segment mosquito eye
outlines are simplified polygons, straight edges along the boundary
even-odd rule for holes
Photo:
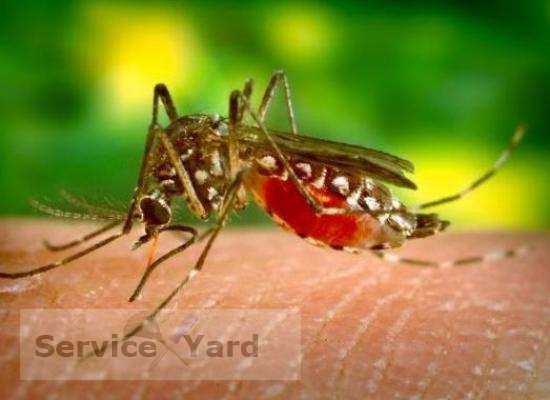
[[[165,225],[170,221],[171,215],[170,209],[166,202],[161,199],[157,199],[147,196],[140,199],[140,208],[142,215],[143,221],[151,225]]]
[[[212,130],[219,136],[227,136],[228,132],[228,127],[226,123],[221,120],[217,120],[219,121],[214,121],[214,122],[211,127]]]

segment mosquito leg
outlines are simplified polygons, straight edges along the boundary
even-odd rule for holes
[[[43,240],[43,243],[46,248],[51,251],[58,251],[67,249],[76,246],[85,242],[115,227],[123,222],[122,220],[117,220],[119,221],[114,221],[92,232],[85,235],[80,238],[64,244],[56,245],[52,244],[47,240]]]
[[[160,99],[164,106],[166,112],[171,122],[175,122],[178,118],[178,115],[174,103],[170,94],[167,88],[164,84],[156,84],[154,88],[153,111],[152,125],[158,124],[158,104]]]
[[[65,265],[91,252],[100,248],[130,232],[135,216],[137,204],[143,190],[144,182],[148,172],[149,160],[152,148],[156,138],[158,121],[158,106],[159,98],[163,103],[167,113],[170,118],[177,118],[177,114],[168,91],[165,86],[159,84],[154,88],[153,112],[152,124],[148,131],[147,137],[138,180],[124,224],[120,232],[110,236],[80,251],[55,262],[26,271],[11,273],[0,272],[0,278],[6,278],[13,279],[31,276]],[[106,227],[92,233],[92,237],[96,236],[111,228]],[[121,222],[117,221],[117,224]]]
[[[80,251],[55,262],[26,271],[11,273],[0,272],[0,278],[14,279],[32,276],[41,273],[60,267],[82,257],[91,252],[100,248],[130,232],[131,229],[138,197],[142,189],[144,170],[143,166],[147,165],[147,159],[150,152],[147,151],[142,162],[142,169],[138,181],[138,185],[135,190],[130,208],[122,229],[119,233],[112,235]],[[82,239],[60,246],[51,246],[55,249],[59,247],[64,248],[68,248],[92,238],[105,232],[123,221],[116,221],[104,227],[89,234]],[[149,130],[146,149],[150,150],[152,139],[152,130]],[[47,247],[49,243],[45,243]]]
[[[135,335],[143,329],[147,321],[152,321],[173,299],[183,288],[199,274],[202,268],[213,243],[225,224],[233,208],[237,195],[238,189],[241,185],[243,177],[247,170],[241,170],[229,186],[226,192],[226,197],[227,201],[222,209],[216,222],[216,226],[200,236],[201,240],[207,237],[209,238],[194,266],[185,277],[163,301],[159,304],[155,310],[145,317],[143,322],[130,331],[125,333],[119,342],[123,342]],[[92,351],[79,360],[83,361],[93,356],[94,352]],[[111,347],[113,342],[110,342],[108,347]]]
[[[157,84],[154,88],[152,115],[152,120],[148,132],[137,182],[131,203],[128,217],[123,228],[124,231],[129,231],[131,227],[131,220],[137,208],[137,204],[144,188],[144,182],[149,170],[150,155],[157,142],[157,133],[162,130],[158,123],[158,109],[159,99],[163,104],[166,112],[169,118],[172,122],[178,118],[176,110],[170,94],[167,88],[164,84]]]
[[[65,258],[49,264],[33,269],[27,271],[10,273],[0,272],[0,278],[16,279],[19,278],[27,277],[42,273],[69,263],[75,260],[84,256],[89,253],[102,247],[126,234],[127,233],[122,231],[118,233],[108,237],[81,251],[73,254]]]
[[[282,84],[284,91],[289,121],[292,133],[296,134],[298,132],[294,113],[291,100],[290,86],[286,74],[281,69],[273,74],[267,87],[257,112],[258,119],[263,123],[269,106],[277,88]]]
[[[186,240],[183,244],[166,253],[153,262],[145,271],[139,283],[130,297],[129,300],[131,302],[135,301],[140,295],[147,280],[153,271],[162,263],[168,259],[183,251],[196,242],[202,239],[203,236],[199,237],[197,231],[192,227],[181,225],[174,225],[163,228],[158,232],[159,234],[164,231],[178,231],[191,234],[190,238]]]
[[[247,79],[245,82],[242,93],[245,98],[246,98],[249,102],[253,91],[254,81],[251,79]],[[242,121],[244,117],[245,108],[244,104],[243,104],[239,106],[238,111],[238,121]]]
[[[448,196],[432,201],[409,208],[413,211],[424,209],[455,201],[467,195],[489,179],[503,166],[522,139],[526,131],[526,126],[520,124],[516,129],[510,142],[504,151],[500,155],[491,168],[461,191],[453,195]]]
[[[172,142],[162,128],[152,128],[156,129],[156,133],[161,144],[164,148],[180,182],[189,198],[188,204],[193,213],[203,219],[207,218],[207,213],[203,205],[197,195],[188,171],[180,160]]]
[[[229,99],[229,133],[227,138],[228,156],[230,176],[234,180],[239,173],[240,169],[239,146],[238,140],[239,136],[238,131],[238,126],[241,124],[244,117],[244,111],[249,111],[249,99],[252,89],[252,81],[248,80],[245,84],[245,93],[237,91],[232,92]],[[242,186],[237,189],[236,198],[234,205],[236,209],[242,209],[246,206],[247,198],[246,190]],[[239,101],[241,96],[244,100],[241,102]]]
[[[129,233],[134,216],[136,205],[143,186],[144,177],[147,173],[149,158],[155,137],[156,132],[154,128],[150,128],[147,137],[145,150],[138,180],[132,201],[122,232]],[[161,84],[157,84],[154,89],[152,126],[158,125],[158,107],[159,99],[163,104],[167,114],[171,120],[177,119],[177,113],[169,92],[165,85]],[[78,239],[62,245],[54,245],[44,240],[44,245],[50,250],[54,251],[67,249],[89,240],[117,226],[122,221],[115,221],[105,226]],[[66,192],[62,192],[62,196],[71,203],[77,202],[80,203],[80,200],[75,198]],[[92,206],[85,204],[87,209]]]
[[[386,262],[407,264],[413,266],[437,268],[448,268],[462,266],[476,263],[497,261],[497,260],[519,256],[524,254],[529,250],[527,246],[522,246],[516,248],[492,252],[484,254],[444,261],[436,261],[403,257],[394,253],[378,250],[372,250],[372,253]]]
[[[344,208],[329,208],[322,206],[310,192],[302,183],[275,141],[258,116],[251,108],[247,100],[240,91],[236,90],[231,93],[230,102],[230,122],[232,118],[232,111],[236,108],[232,105],[240,100],[244,102],[246,110],[247,110],[258,127],[268,141],[275,153],[278,159],[283,165],[289,176],[295,184],[298,190],[308,204],[317,215],[326,215],[349,214],[357,213]]]

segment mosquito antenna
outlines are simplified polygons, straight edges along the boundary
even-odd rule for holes
[[[119,212],[113,209],[109,209],[102,207],[95,206],[65,190],[61,190],[60,193],[64,200],[68,203],[78,208],[84,209],[93,215],[97,215],[103,218],[109,218],[122,219],[125,217],[124,213]]]
[[[44,202],[37,199],[30,199],[29,202],[32,207],[37,210],[44,213],[52,216],[57,217],[68,219],[83,220],[94,221],[117,220],[115,221],[123,220],[125,217],[119,214],[112,213],[104,214],[106,213],[86,212],[81,212],[71,211],[65,210],[45,204]]]

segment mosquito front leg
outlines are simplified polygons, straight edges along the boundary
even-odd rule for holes
[[[280,70],[273,74],[267,87],[257,112],[258,119],[263,123],[269,106],[277,88],[282,84],[284,91],[289,121],[292,133],[297,134],[298,132],[291,99],[290,87],[288,79],[284,71]]]
[[[166,113],[169,118],[171,122],[175,122],[178,118],[177,112],[171,96],[166,86],[160,83],[155,85],[154,90],[153,106],[152,115],[152,125],[158,125],[158,108],[159,100],[163,103]]]
[[[114,221],[96,230],[85,235],[78,239],[62,244],[58,245],[52,244],[47,240],[43,240],[43,243],[46,248],[51,251],[58,251],[67,249],[81,244],[110,230],[123,222],[122,219],[118,221]]]
[[[155,129],[160,142],[167,154],[171,164],[174,168],[176,174],[188,197],[188,204],[193,213],[203,219],[207,218],[207,213],[196,192],[190,177],[189,173],[181,161],[173,144],[162,128],[156,127]]]
[[[146,150],[142,161],[142,165],[136,188],[123,226],[121,231],[106,238],[80,251],[55,262],[29,270],[21,272],[10,273],[0,272],[0,278],[8,278],[13,279],[31,276],[45,272],[67,264],[88,254],[108,244],[130,232],[135,216],[135,211],[139,195],[142,191],[143,182],[148,163],[148,160],[154,137],[154,129],[149,129],[146,142]],[[121,223],[123,221],[116,221],[108,225],[85,236],[84,240],[77,240],[75,245],[94,237],[104,232]],[[70,242],[65,248],[72,247],[74,243]]]
[[[149,169],[150,155],[153,148],[156,144],[157,137],[157,133],[162,130],[158,123],[158,110],[159,100],[163,103],[166,113],[171,121],[173,122],[179,118],[170,94],[167,88],[164,84],[157,84],[154,88],[153,104],[152,111],[152,120],[148,131],[137,183],[133,195],[129,215],[133,215],[137,208],[137,204],[142,194],[144,186],[145,179],[148,175]],[[131,219],[127,217],[123,230],[129,230],[131,227]]]
[[[147,268],[142,276],[139,283],[130,297],[129,300],[131,302],[135,301],[140,295],[147,280],[151,274],[160,264],[179,253],[183,251],[204,237],[204,235],[198,236],[198,232],[192,227],[181,225],[174,225],[161,228],[158,232],[158,234],[165,231],[177,231],[191,234],[191,237],[185,241],[182,245],[178,246],[170,251],[161,256],[150,265]],[[145,243],[152,238],[148,236],[145,240],[138,242],[140,245]]]
[[[232,211],[237,197],[238,188],[241,186],[243,177],[246,172],[245,170],[241,170],[230,184],[225,194],[226,201],[223,208],[222,208],[215,226],[199,237],[199,241],[208,237],[208,240],[194,266],[185,277],[173,290],[143,321],[130,331],[125,333],[119,342],[124,342],[141,331],[145,326],[148,321],[152,321],[173,299],[177,294],[199,274],[202,269],[211,248],[215,240],[227,221],[231,211]],[[79,360],[83,361],[93,356],[95,352],[90,352]],[[108,347],[112,346],[114,342],[110,341]]]
[[[507,161],[514,150],[519,144],[526,132],[526,125],[519,125],[516,129],[510,142],[504,151],[500,155],[491,168],[461,191],[453,195],[444,197],[439,199],[411,207],[409,208],[413,211],[417,211],[421,209],[425,209],[459,200],[477,188],[492,177],[504,164]]]
[[[163,84],[155,85],[153,103],[153,114],[152,123],[147,135],[145,147],[137,183],[128,212],[121,231],[106,238],[80,251],[55,262],[26,271],[12,273],[0,272],[0,278],[6,278],[13,279],[31,276],[45,272],[67,264],[88,254],[108,244],[130,232],[136,213],[137,204],[142,193],[146,176],[148,174],[150,154],[156,139],[158,120],[158,104],[160,99],[164,105],[169,118],[173,119],[177,119],[177,114],[169,93],[167,89]],[[62,246],[64,248],[68,248],[97,236],[102,233],[121,223],[121,220],[108,225],[85,236],[84,240],[80,239]]]
[[[36,275],[65,265],[110,243],[117,239],[126,234],[126,232],[122,231],[118,233],[108,237],[81,251],[73,254],[67,257],[57,261],[40,267],[25,271],[12,273],[0,272],[0,278],[16,279]]]

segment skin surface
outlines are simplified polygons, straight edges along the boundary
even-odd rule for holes
[[[162,265],[145,288],[142,300],[128,305],[127,299],[138,281],[146,261],[148,245],[131,253],[129,246],[141,234],[138,230],[110,245],[66,266],[39,276],[17,280],[0,280],[0,301],[2,316],[0,351],[0,399],[45,397],[66,398],[245,398],[504,399],[550,399],[550,234],[443,234],[437,237],[411,241],[397,253],[411,257],[449,259],[529,244],[533,250],[521,257],[451,269],[425,269],[386,263],[366,252],[354,254],[311,246],[297,237],[278,230],[228,230],[223,232],[215,243],[202,273],[176,298],[170,307],[191,308],[300,308],[302,319],[302,380],[295,381],[19,381],[19,310],[23,308],[148,308],[156,306],[186,272],[199,254],[198,245]],[[91,230],[93,226],[46,220],[12,220],[0,221],[0,266],[3,271],[14,271],[45,264],[71,252],[53,254],[43,248],[40,241],[45,237],[56,243],[64,242]],[[159,243],[159,254],[182,242],[176,235],[163,234]],[[161,364],[181,366],[177,358],[166,356]],[[109,368],[105,363],[96,363],[98,370]]]

